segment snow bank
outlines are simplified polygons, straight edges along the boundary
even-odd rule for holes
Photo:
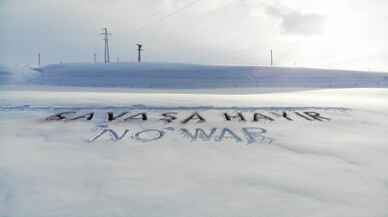
[[[298,68],[289,68],[242,66],[212,66],[187,64],[135,63],[125,63],[121,64],[70,64],[50,65],[40,68],[36,68],[39,72],[28,78],[23,80],[16,80],[8,81],[8,85],[38,85],[67,87],[128,88],[165,89],[203,89],[226,88],[272,88],[276,87],[289,88],[344,88],[357,87],[361,88],[374,87],[388,87],[388,74],[380,73],[326,70]]]

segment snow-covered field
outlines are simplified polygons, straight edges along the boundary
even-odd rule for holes
[[[67,64],[48,66],[33,72],[25,67],[12,68],[0,67],[0,217],[103,216],[163,216],[270,217],[311,216],[388,217],[388,74],[380,73],[335,71],[289,68],[206,66],[167,64],[130,64],[94,65]]]

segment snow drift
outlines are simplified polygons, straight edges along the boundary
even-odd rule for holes
[[[285,217],[294,216],[329,217],[388,217],[388,133],[388,95],[387,74],[313,69],[167,64],[112,64],[108,65],[66,64],[42,67],[37,70],[0,68],[0,217],[105,216],[137,216],[141,217],[190,216],[246,217],[251,216]],[[294,88],[300,91],[287,91]],[[281,92],[273,90],[284,88]]]
[[[64,64],[50,65],[40,68],[34,69],[40,73],[30,73],[35,75],[30,77],[26,80],[8,80],[8,84],[34,85],[76,87],[99,87],[165,89],[200,89],[223,88],[263,88],[267,87],[298,88],[343,88],[358,87],[362,88],[373,87],[388,87],[388,75],[383,73],[325,70],[301,68],[263,67],[249,66],[209,66],[203,65],[147,63],[140,64],[134,63],[124,63],[122,64]]]

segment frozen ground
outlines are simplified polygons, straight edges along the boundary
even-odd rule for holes
[[[23,67],[18,70],[0,67],[0,217],[103,216],[173,216],[268,217],[311,216],[388,217],[388,94],[386,73],[345,72],[303,69],[235,67],[213,67],[186,65],[124,65],[114,66],[59,65],[43,68],[40,72],[27,70]],[[260,85],[263,80],[269,82],[264,86]],[[115,76],[105,77],[108,72]]]

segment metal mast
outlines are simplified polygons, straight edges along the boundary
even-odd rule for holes
[[[141,52],[143,51],[142,46],[144,45],[140,44],[136,44],[138,48],[138,62],[140,63],[142,61]]]
[[[104,39],[105,44],[104,55],[104,62],[105,64],[110,63],[110,57],[109,40],[109,35],[110,37],[111,33],[109,33],[107,28],[105,28],[107,27],[103,28],[103,32],[100,34],[104,36],[103,41]]]

